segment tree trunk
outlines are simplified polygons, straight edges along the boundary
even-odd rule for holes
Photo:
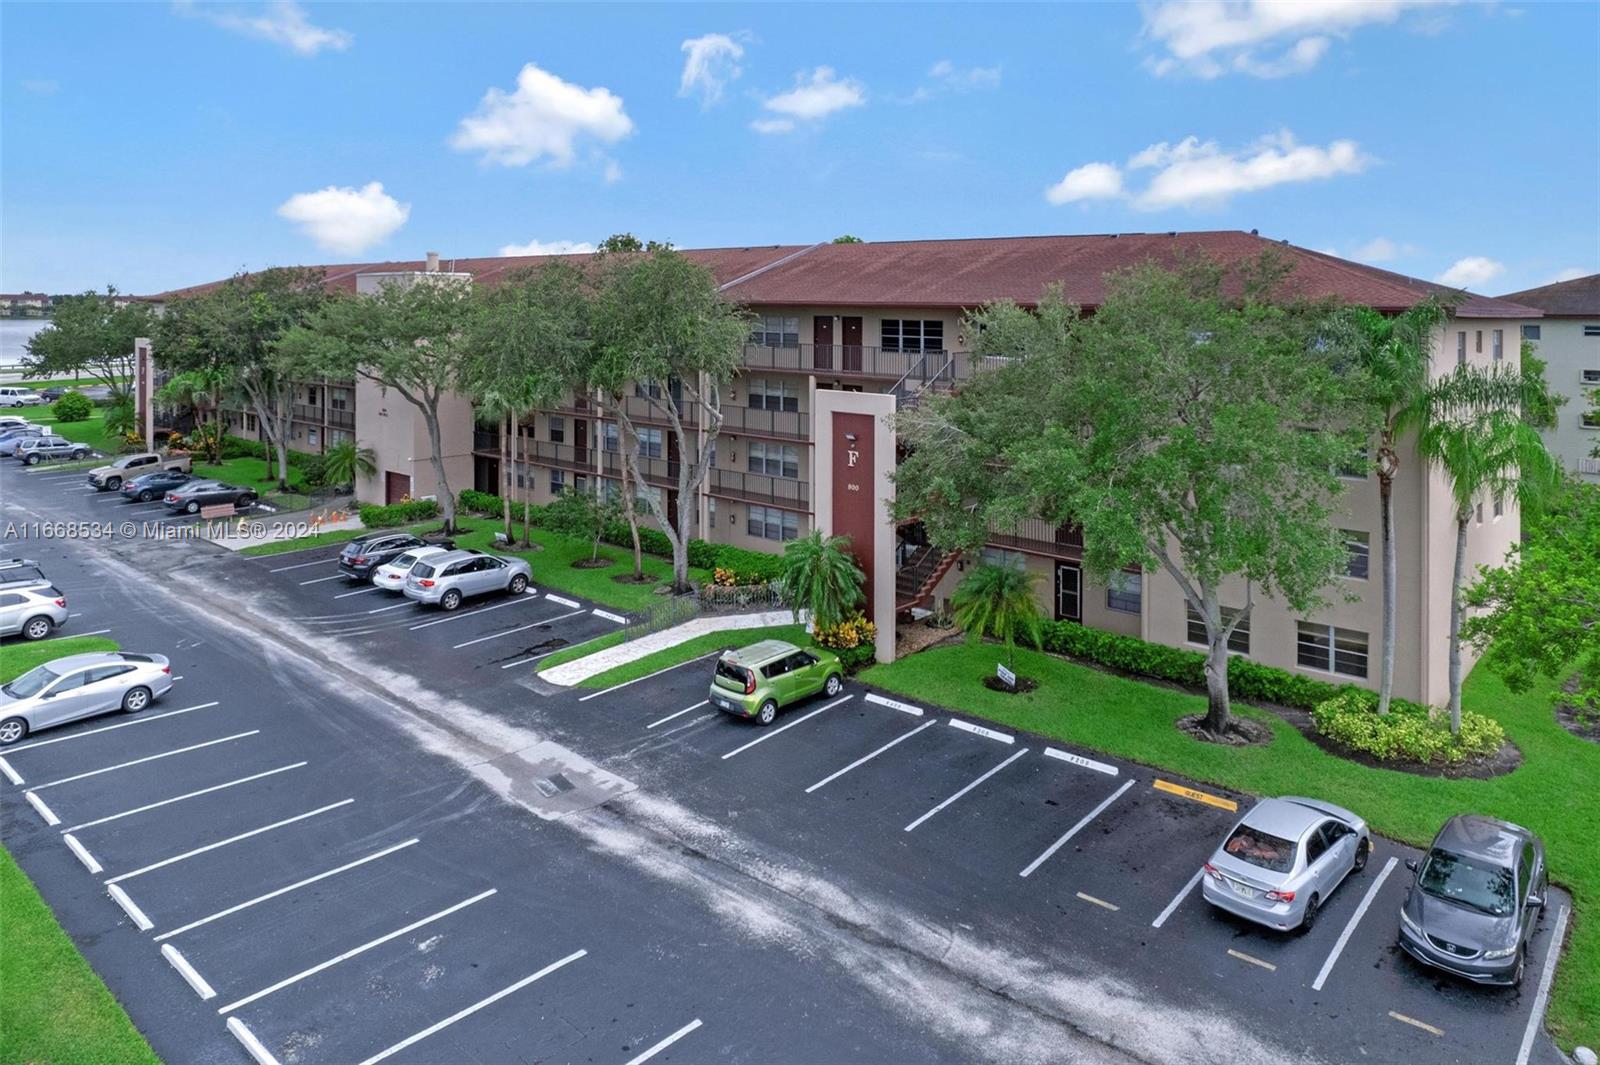
[[[436,476],[436,495],[443,519],[443,532],[448,535],[457,532],[455,518],[456,512],[455,503],[448,485],[442,454],[442,444],[436,403],[423,408],[430,447],[430,461]]]
[[[1229,659],[1227,645],[1228,631],[1215,590],[1201,585],[1201,613],[1205,621],[1208,643],[1204,672],[1207,687],[1208,709],[1205,721],[1205,729],[1219,738],[1225,734],[1230,720],[1230,705],[1228,679],[1228,667]]]
[[[521,431],[521,417],[517,418],[516,433],[517,448],[522,468],[526,474],[522,488],[522,501],[523,546],[530,549],[534,546],[531,539],[531,513],[533,489],[527,437]]]
[[[1388,714],[1392,697],[1395,654],[1397,560],[1397,550],[1395,542],[1392,493],[1393,479],[1380,473],[1382,576],[1381,604],[1382,614],[1380,681],[1378,713],[1382,715]]]
[[[1460,632],[1463,610],[1461,595],[1465,572],[1470,509],[1460,509],[1457,516],[1456,546],[1450,604],[1448,670],[1449,700],[1448,705],[1452,735],[1459,735],[1461,720],[1461,700],[1462,670],[1460,643]]]
[[[629,526],[633,552],[635,581],[642,581],[642,546],[639,531],[638,497],[641,493],[642,481],[635,461],[637,441],[631,432],[619,433],[619,445],[621,449],[622,473],[622,502]]]
[[[512,415],[508,414],[503,419],[500,436],[500,457],[501,487],[504,533],[508,545],[514,542],[511,512],[512,478],[510,441],[507,434],[513,424]]]

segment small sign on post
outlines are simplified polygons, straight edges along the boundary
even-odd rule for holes
[[[1015,689],[1017,680],[1016,676],[1013,671],[1009,669],[1005,666],[997,663],[996,670],[996,675],[1008,688]]]

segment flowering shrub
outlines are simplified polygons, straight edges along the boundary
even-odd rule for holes
[[[837,650],[853,649],[864,644],[873,644],[876,637],[876,627],[860,611],[833,626],[814,630],[813,639],[818,645]]]
[[[1311,712],[1319,734],[1385,761],[1413,762],[1428,765],[1449,765],[1493,754],[1505,743],[1505,732],[1498,722],[1477,713],[1463,712],[1459,736],[1452,736],[1445,713],[1402,700],[1395,700],[1389,715],[1377,715],[1375,693],[1352,688],[1318,704]]]

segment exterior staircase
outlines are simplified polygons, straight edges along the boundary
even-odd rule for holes
[[[896,572],[896,612],[900,613],[925,604],[931,596],[934,589],[962,555],[959,550],[946,552],[930,544],[918,548]]]

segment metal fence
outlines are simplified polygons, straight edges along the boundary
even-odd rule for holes
[[[710,584],[702,586],[696,594],[702,610],[709,612],[735,612],[784,608],[788,605],[779,583],[774,581],[765,584],[729,586]]]

